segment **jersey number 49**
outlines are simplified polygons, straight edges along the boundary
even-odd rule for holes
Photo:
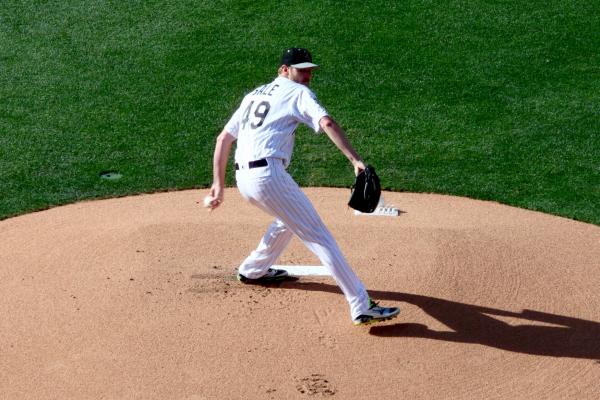
[[[263,101],[257,104],[252,113],[254,102],[255,101],[251,101],[247,108],[245,109],[241,123],[242,123],[242,129],[245,129],[248,122],[250,122],[250,128],[255,129],[259,127],[263,124],[266,117],[270,109],[270,105],[268,101]]]

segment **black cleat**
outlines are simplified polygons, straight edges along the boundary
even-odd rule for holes
[[[283,281],[289,278],[289,275],[287,271],[278,269],[269,268],[266,274],[261,277],[255,279],[251,279],[244,276],[238,273],[237,278],[240,282],[247,284],[265,284]]]

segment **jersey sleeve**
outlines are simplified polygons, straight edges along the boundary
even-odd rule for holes
[[[240,104],[240,106],[234,113],[226,124],[224,129],[232,136],[236,138],[238,138],[240,123],[241,119],[242,107]]]
[[[321,128],[319,123],[321,119],[329,114],[319,103],[315,95],[310,89],[307,88],[301,91],[297,101],[297,107],[300,114],[300,121],[314,130],[315,134],[319,132]]]

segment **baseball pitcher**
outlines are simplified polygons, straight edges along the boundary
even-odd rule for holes
[[[307,49],[291,48],[284,51],[278,71],[278,76],[271,82],[257,88],[246,95],[238,108],[217,138],[213,162],[213,183],[210,189],[207,206],[214,209],[224,201],[224,186],[227,162],[233,142],[237,140],[235,155],[236,182],[241,195],[252,204],[272,216],[274,220],[256,248],[239,266],[237,279],[243,283],[270,283],[287,279],[287,271],[271,268],[290,241],[294,234],[317,256],[333,277],[348,301],[351,317],[356,326],[392,319],[399,314],[399,309],[382,307],[371,300],[363,284],[349,265],[332,235],[324,224],[310,201],[286,170],[291,161],[296,129],[301,123],[318,132],[324,132],[353,165],[356,175],[365,169],[365,165],[348,140],[343,130],[319,103],[309,86],[313,71],[318,68]]]

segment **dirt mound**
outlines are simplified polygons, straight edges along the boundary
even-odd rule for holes
[[[331,278],[311,276],[267,287],[240,284],[234,277],[236,267],[258,243],[271,219],[243,201],[235,189],[228,189],[223,207],[209,214],[197,203],[205,193],[186,191],[80,203],[0,221],[0,333],[2,340],[0,391],[6,399],[41,398],[248,399],[319,398],[352,399],[410,398],[415,399],[523,399],[597,399],[600,395],[600,227],[492,203],[448,196],[384,192],[384,199],[402,210],[399,217],[356,216],[345,206],[348,190],[311,188],[305,189],[373,298],[402,309],[398,319],[369,327],[353,327],[345,300]],[[319,261],[295,239],[277,263],[287,265],[319,265]]]

